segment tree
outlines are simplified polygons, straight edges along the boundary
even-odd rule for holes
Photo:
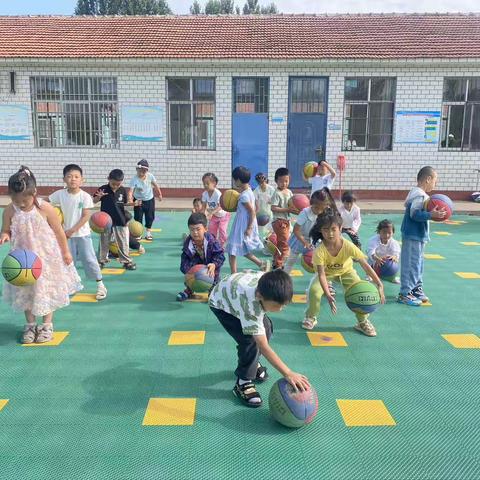
[[[77,0],[77,5],[75,11],[75,15],[162,15],[171,14],[172,12],[166,0]]]
[[[273,2],[266,6],[262,6],[260,9],[260,13],[263,14],[279,14],[277,6]]]
[[[201,6],[197,0],[194,0],[193,4],[190,7],[190,13],[193,15],[197,15],[202,14]]]
[[[205,6],[205,14],[213,15],[224,14],[233,14],[235,5],[234,4],[234,0],[208,0]]]
[[[244,15],[255,14],[260,14],[260,7],[258,4],[258,0],[247,0],[243,8],[243,13]]]

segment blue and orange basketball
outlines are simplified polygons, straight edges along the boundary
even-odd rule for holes
[[[203,292],[208,292],[214,284],[214,277],[209,276],[207,272],[207,267],[204,265],[194,265],[185,275],[185,284],[194,292],[200,293]]]
[[[380,295],[376,286],[367,281],[359,281],[348,288],[345,293],[345,301],[349,309],[356,313],[367,314],[371,313],[377,309],[380,304]]]
[[[314,252],[311,250],[306,252],[306,253],[302,255],[301,262],[302,267],[308,272],[310,273],[314,273],[315,272],[315,268],[312,261],[313,253]]]
[[[380,266],[376,268],[375,267],[375,271],[380,278],[384,279],[388,279],[395,276],[398,272],[399,268],[399,263],[390,259],[388,259]]]
[[[270,220],[270,215],[262,213],[258,213],[256,216],[258,226],[264,226],[268,224]]]
[[[318,395],[313,387],[306,391],[295,391],[285,378],[283,378],[274,383],[270,391],[269,398],[269,410],[274,419],[286,427],[295,428],[299,428],[312,422],[316,415],[318,410]]]
[[[303,172],[306,179],[314,177],[317,173],[318,169],[318,163],[314,161],[310,161],[305,164],[303,168]]]
[[[6,256],[2,264],[2,273],[6,281],[16,286],[24,286],[33,285],[40,276],[42,271],[42,261],[34,252],[22,249],[15,249]]]
[[[438,221],[443,221],[448,220],[453,213],[453,203],[449,197],[445,195],[441,194],[434,194],[426,201],[426,207],[428,211],[432,211],[436,206],[440,210],[445,210],[446,214],[444,218]]]
[[[112,226],[112,220],[110,216],[105,212],[100,211],[94,213],[91,215],[89,223],[92,230],[97,233],[103,233],[109,230]]]

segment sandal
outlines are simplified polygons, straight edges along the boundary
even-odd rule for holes
[[[130,263],[124,263],[123,266],[126,270],[136,270],[136,264],[132,262],[128,262]]]
[[[241,385],[237,382],[233,390],[234,395],[240,399],[245,406],[253,408],[259,408],[262,404],[262,400],[260,394],[256,390],[255,386],[253,382],[249,382]],[[259,399],[259,401],[254,401],[254,399]]]
[[[309,330],[312,330],[317,324],[317,320],[314,318],[307,317],[303,320],[302,324],[302,328]]]
[[[267,368],[259,364],[259,366],[257,369],[256,376],[254,382],[257,383],[261,383],[265,381],[269,378],[269,376],[267,372]]]

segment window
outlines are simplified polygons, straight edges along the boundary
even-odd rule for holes
[[[441,139],[440,148],[445,149],[472,151],[480,151],[480,77],[473,77],[469,78],[444,78],[442,114]]]
[[[389,77],[361,77],[357,78],[345,78],[345,85],[343,150],[376,150],[385,151],[392,150],[392,144],[394,108],[396,89],[396,79]]]
[[[233,109],[234,113],[269,113],[269,78],[233,78],[233,94],[234,102]]]
[[[115,77],[47,77],[30,77],[34,135],[36,147],[77,147],[118,148],[118,123],[117,82]]]
[[[169,147],[176,149],[204,149],[211,150],[215,149],[215,79],[209,78],[169,78],[167,82],[167,103],[169,130]]]
[[[327,81],[323,78],[291,78],[290,103],[290,113],[325,113],[325,108]]]

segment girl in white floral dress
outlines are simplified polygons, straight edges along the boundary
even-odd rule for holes
[[[27,167],[22,168],[9,179],[8,191],[12,201],[3,211],[3,222],[0,237],[0,245],[11,240],[12,249],[26,249],[34,252],[42,261],[42,272],[35,284],[28,286],[15,286],[5,282],[3,288],[3,300],[13,306],[14,311],[24,311],[26,320],[23,336],[23,343],[43,343],[53,339],[53,311],[70,304],[69,296],[82,289],[80,278],[73,263],[66,237],[57,214],[51,205],[36,197],[36,181],[31,171]],[[36,316],[43,316],[43,324],[36,326]]]

